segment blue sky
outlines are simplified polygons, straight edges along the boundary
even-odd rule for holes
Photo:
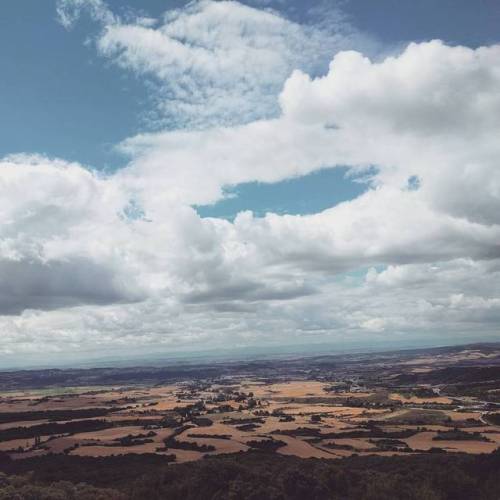
[[[357,181],[350,176],[347,169],[327,169],[299,178],[291,179],[273,184],[253,183],[242,184],[227,190],[227,198],[213,205],[197,207],[198,212],[205,217],[221,217],[231,219],[240,211],[251,209],[255,214],[263,216],[267,212],[283,214],[307,214],[320,212],[337,204],[357,197],[366,190],[366,184],[361,180]]]
[[[212,350],[223,346],[238,349],[309,345],[340,347],[385,345],[434,345],[500,338],[500,180],[499,176],[500,90],[499,1],[429,0],[250,1],[70,0],[18,0],[2,4],[0,29],[0,328],[4,335],[0,359],[54,362],[62,355],[75,359]]]

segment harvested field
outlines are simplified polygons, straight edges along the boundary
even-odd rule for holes
[[[450,414],[455,412],[451,412],[438,410],[416,409],[412,409],[408,410],[402,410],[382,416],[381,419],[391,422],[393,421],[401,424],[418,425],[433,425],[445,423],[451,420]]]
[[[214,446],[216,451],[208,453],[210,454],[235,453],[241,451],[245,451],[249,448],[244,443],[231,439],[230,440],[222,439],[196,438],[191,438],[183,435],[179,438],[183,441]],[[171,449],[171,453],[177,453],[178,450]]]
[[[469,412],[449,411],[445,411],[445,414],[453,421],[461,421],[469,419],[475,419],[479,420],[481,416],[481,412]]]
[[[274,397],[282,397],[289,398],[314,396],[319,397],[328,395],[323,389],[323,388],[327,386],[325,383],[313,381],[292,381],[294,382],[272,384],[263,386],[261,385],[249,386],[247,390],[253,392],[256,397],[264,397],[272,399]]]
[[[497,443],[492,443],[480,441],[464,440],[443,440],[437,441],[433,440],[437,433],[433,432],[423,432],[403,440],[414,450],[428,450],[432,448],[442,448],[449,452],[480,453],[490,453],[498,447]]]
[[[288,455],[294,455],[303,458],[334,458],[340,456],[334,452],[328,452],[314,447],[310,444],[300,439],[289,436],[281,436],[280,434],[279,439],[287,443],[287,446],[278,449],[277,453]]]
[[[0,451],[7,451],[16,450],[20,447],[24,449],[31,448],[34,444],[34,439],[16,439],[12,440],[0,442]]]
[[[62,437],[47,441],[45,444],[51,452],[56,453],[63,453],[67,449],[80,444],[81,440],[77,438],[71,437]]]
[[[74,438],[78,439],[103,440],[111,440],[129,435],[130,434],[140,434],[145,432],[143,428],[139,426],[126,426],[122,427],[116,427],[105,429],[98,431],[80,433],[74,434]]]
[[[423,404],[427,403],[434,404],[444,404],[448,405],[453,403],[453,400],[450,398],[440,396],[432,397],[419,397],[413,396],[409,397],[396,393],[390,394],[390,399],[397,401],[401,401],[402,403],[409,404]]]

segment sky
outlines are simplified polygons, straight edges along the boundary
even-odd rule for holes
[[[440,345],[500,340],[500,32],[500,4],[495,0],[424,0],[252,1],[84,0],[18,0],[1,5],[0,42],[0,362],[5,367],[141,356],[161,356],[228,349],[263,353],[294,348],[312,350]]]

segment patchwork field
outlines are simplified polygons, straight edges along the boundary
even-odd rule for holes
[[[219,373],[211,376],[175,374],[169,381],[161,371],[162,380],[153,380],[159,374],[154,371],[139,372],[148,380],[139,383],[111,384],[62,387],[4,389],[0,394],[0,450],[16,460],[49,453],[82,456],[106,456],[136,454],[158,454],[179,462],[198,460],[211,455],[229,454],[256,450],[306,458],[311,457],[333,459],[350,456],[440,453],[492,453],[500,444],[500,390],[498,371],[500,356],[497,351],[477,352],[472,348],[462,352],[440,353],[437,357],[426,354],[374,356],[368,358],[354,357],[336,365],[330,359],[292,360],[286,363],[267,362],[255,367],[222,366]],[[9,373],[9,384],[17,383]]]

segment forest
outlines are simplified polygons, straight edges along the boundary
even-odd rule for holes
[[[186,500],[226,499],[275,500],[352,500],[498,500],[500,493],[498,474],[500,467],[500,455],[498,451],[488,455],[445,454],[395,457],[368,456],[364,457],[354,456],[340,460],[308,459],[280,455],[267,451],[253,451],[242,453],[206,458],[200,461],[182,464],[168,464],[168,459],[154,455],[133,455],[102,458],[53,455],[13,462],[5,455],[0,456],[0,499],[64,500],[68,499],[135,500],[151,499]]]

